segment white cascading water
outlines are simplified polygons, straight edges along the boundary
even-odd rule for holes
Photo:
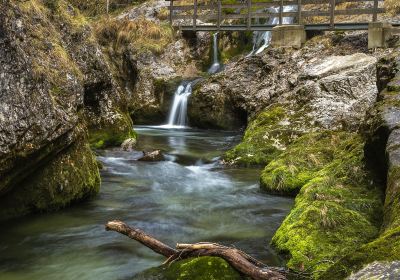
[[[187,128],[187,109],[188,99],[192,92],[192,86],[193,82],[182,82],[178,87],[174,95],[174,99],[169,114],[168,121],[167,125],[162,126],[168,128]],[[213,63],[207,72],[211,74],[217,73],[221,69],[221,65],[218,59],[218,32],[213,35]]]
[[[174,97],[173,103],[169,114],[167,126],[173,128],[185,128],[187,125],[187,108],[188,98],[192,92],[192,82],[188,82],[187,84],[181,83],[175,92]]]
[[[209,67],[208,73],[213,74],[217,73],[221,68],[221,65],[218,58],[218,33],[214,33],[213,36],[213,63],[210,68]]]
[[[272,32],[270,31],[255,31],[253,34],[253,50],[248,56],[261,53],[262,51],[270,45],[271,40],[272,36]],[[272,7],[267,10],[273,14],[277,14],[277,16],[271,16],[267,23],[269,25],[275,25],[279,23],[279,7]],[[292,12],[297,11],[297,6],[292,5],[290,6],[284,6],[283,8],[283,12]],[[283,17],[282,20],[282,24],[292,24],[294,19],[293,17]]]

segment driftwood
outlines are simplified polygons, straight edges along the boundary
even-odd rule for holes
[[[176,249],[172,248],[147,234],[142,230],[130,227],[121,221],[116,220],[106,223],[106,231],[115,231],[125,235],[137,241],[151,249],[155,252],[164,256],[167,257],[166,264],[170,263],[174,261],[192,257],[207,256],[213,256],[220,257],[226,260],[230,265],[243,274],[250,277],[255,280],[267,280],[265,279],[277,280],[286,279],[285,270],[280,268],[268,267],[259,261],[239,250],[235,248],[229,247],[214,243],[208,243],[208,242],[192,244],[177,244]]]

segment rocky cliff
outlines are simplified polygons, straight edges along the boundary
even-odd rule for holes
[[[94,156],[89,147],[89,138],[94,146],[102,146],[106,144],[118,144],[125,138],[133,136],[132,123],[123,106],[123,100],[100,50],[84,17],[80,15],[79,11],[64,1],[1,1],[0,6],[0,177],[0,198],[1,204],[0,219],[26,214],[33,211],[42,211],[59,208],[97,193],[100,185],[99,173]]]

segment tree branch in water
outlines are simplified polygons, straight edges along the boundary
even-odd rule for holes
[[[193,257],[208,256],[213,256],[222,258],[228,262],[231,266],[243,274],[250,277],[255,280],[279,280],[286,279],[286,271],[281,268],[269,267],[245,253],[235,248],[225,246],[215,243],[204,242],[193,244],[188,244],[178,243],[175,250],[172,248],[137,228],[130,227],[121,221],[115,220],[107,223],[106,228],[107,231],[115,231],[125,235],[139,242],[153,251],[166,257],[167,259],[166,263],[170,263],[179,260]]]

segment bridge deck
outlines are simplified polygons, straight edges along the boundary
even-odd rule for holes
[[[196,31],[211,31],[209,32],[218,31],[272,31],[273,27],[278,25],[267,25],[269,24],[261,25],[251,25],[249,30],[248,25],[242,24],[244,25],[219,25],[221,26],[213,25],[196,25]],[[304,25],[306,31],[337,31],[360,30],[368,30],[368,22],[364,23],[336,23],[333,27],[329,24],[308,24]],[[193,26],[191,25],[182,25],[178,27],[182,31],[194,31]],[[400,26],[400,23],[393,23],[392,26]]]
[[[232,4],[226,0],[193,0],[193,4],[174,5],[174,2],[179,2],[183,0],[165,0],[170,2],[170,24],[179,28],[184,31],[267,31],[278,25],[285,25],[284,18],[290,17],[293,18],[294,24],[303,24],[306,30],[368,30],[368,22],[361,22],[339,23],[334,19],[338,16],[347,16],[370,15],[372,21],[377,21],[379,14],[386,10],[378,5],[384,0],[274,0],[237,0],[237,3]],[[258,19],[270,19],[272,18],[278,19],[277,24],[258,24]],[[304,24],[317,17],[319,22],[324,17],[328,22],[320,24]],[[350,7],[356,5],[355,8],[342,9],[337,4],[351,3]],[[357,2],[370,3],[368,6],[357,6]],[[175,26],[173,20],[179,20]]]

